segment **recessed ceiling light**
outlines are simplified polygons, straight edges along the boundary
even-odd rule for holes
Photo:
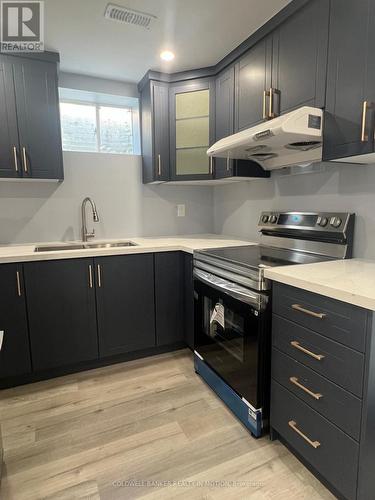
[[[175,54],[173,52],[169,50],[165,50],[160,53],[160,58],[165,61],[171,61],[175,58]]]

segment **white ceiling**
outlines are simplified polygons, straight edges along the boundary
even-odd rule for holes
[[[107,4],[107,0],[45,0],[45,40],[47,49],[60,52],[61,60],[61,70],[65,71],[118,80],[138,82],[148,69],[172,72],[213,65],[236,47],[252,33],[286,5],[291,0],[112,0],[112,3],[157,15],[157,20],[150,30],[105,19],[103,15]],[[167,48],[173,50],[177,56],[172,63],[162,63],[159,57],[161,50]]]

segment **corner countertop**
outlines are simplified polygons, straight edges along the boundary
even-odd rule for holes
[[[349,259],[347,260],[338,260],[319,263],[270,268],[265,270],[265,276],[269,279],[319,294],[364,308],[370,310],[375,311],[375,261],[359,259]]]
[[[190,235],[163,237],[140,237],[120,239],[96,240],[89,242],[100,243],[131,241],[137,246],[114,248],[86,249],[38,252],[34,252],[36,245],[47,245],[62,244],[62,242],[46,242],[22,245],[0,246],[0,264],[5,263],[52,260],[117,255],[173,251],[183,251],[188,253],[192,253],[196,250],[234,246],[254,245],[255,243],[221,235],[209,234],[201,234],[197,235]],[[74,243],[81,243],[78,241],[70,242],[66,241],[65,244]]]

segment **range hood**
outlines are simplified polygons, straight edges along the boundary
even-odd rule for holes
[[[322,129],[323,113],[321,109],[306,106],[222,139],[209,148],[207,152],[208,156],[257,161],[265,170],[272,170],[295,165],[307,165],[322,160]]]

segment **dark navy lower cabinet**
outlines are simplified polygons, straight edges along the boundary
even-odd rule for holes
[[[194,348],[194,292],[193,269],[193,255],[189,254],[184,254],[184,323],[184,327],[185,341],[188,347],[193,350]]]
[[[24,267],[31,346],[33,370],[37,372],[68,366],[98,358],[98,343],[96,321],[95,293],[93,272],[94,268],[93,259],[87,258],[26,263]]]
[[[272,439],[278,438],[339,498],[350,500],[373,500],[375,496],[375,476],[373,470],[375,454],[375,323],[372,312],[319,295],[276,283],[273,289],[273,337],[270,427]],[[297,301],[304,306],[297,315],[292,304]],[[319,323],[309,321],[320,317]],[[323,312],[321,316],[309,314]]]
[[[193,295],[186,296],[185,281],[192,295],[192,256],[186,262],[184,252],[172,252],[119,255],[94,258],[79,258],[0,265],[0,387],[4,388],[58,375],[173,350],[186,345],[185,314],[192,314]],[[193,319],[189,323],[189,343],[193,337]]]
[[[101,358],[121,354],[153,347],[155,346],[155,319],[154,296],[154,269],[153,254],[144,254],[102,257],[94,259],[97,305],[98,330],[99,338],[99,354]]]
[[[23,268],[22,264],[5,264],[0,266],[0,294],[1,298],[0,303],[0,379],[10,377],[27,374],[31,372],[30,346],[29,341],[23,273]]]
[[[184,291],[183,287],[184,283],[184,264],[182,252],[165,252],[163,253],[155,253],[155,299],[156,321],[156,342],[158,346],[172,344],[184,341]]]

